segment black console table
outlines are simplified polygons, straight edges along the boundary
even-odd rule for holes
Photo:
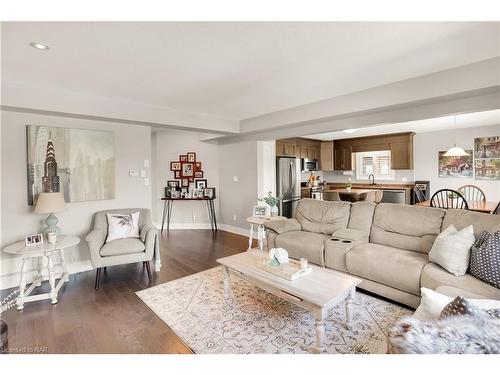
[[[197,201],[206,202],[208,211],[208,214],[213,234],[218,230],[217,225],[216,215],[214,203],[214,198],[210,198],[206,197],[202,198],[172,198],[166,197],[160,199],[164,201],[163,215],[162,220],[161,233],[163,233],[165,222],[166,219],[167,227],[167,231],[169,230],[170,220],[174,201]]]

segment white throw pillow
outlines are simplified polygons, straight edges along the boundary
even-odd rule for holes
[[[434,263],[438,264],[449,272],[456,276],[463,276],[468,269],[470,256],[470,250],[475,241],[475,238],[472,225],[469,226],[459,231],[451,224],[447,229],[438,235],[429,253],[429,260]]]
[[[107,242],[118,239],[129,238],[139,238],[139,230],[138,225],[140,212],[124,214],[107,214],[108,224],[108,235],[106,241]]]
[[[445,306],[452,301],[456,297],[450,297],[439,293],[427,288],[421,288],[421,302],[413,315],[414,318],[421,320],[426,320],[439,319],[441,313]],[[500,308],[500,300],[478,299],[471,299],[467,298],[466,300],[471,302],[477,307],[484,310]]]

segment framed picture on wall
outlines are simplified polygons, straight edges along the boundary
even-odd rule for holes
[[[182,178],[181,181],[181,187],[187,187],[185,188],[189,187],[189,178],[185,177],[186,178]]]
[[[195,162],[195,171],[202,171],[202,163],[200,162]]]
[[[195,198],[199,199],[204,197],[204,191],[203,189],[199,189],[195,188],[192,192],[192,197]]]
[[[170,170],[173,171],[180,171],[181,169],[181,164],[180,162],[172,161],[170,164]]]
[[[174,170],[174,176],[176,179],[180,179],[181,177],[181,172],[180,170],[176,170],[175,172]]]
[[[203,171],[196,171],[195,169],[194,176],[196,178],[203,178],[204,176],[204,175]]]
[[[191,163],[194,163],[196,160],[196,153],[194,152],[188,152],[187,155],[187,161]]]
[[[443,177],[460,178],[473,178],[473,165],[472,150],[465,150],[469,154],[466,156],[455,157],[453,156],[443,156],[447,151],[438,151],[439,168],[438,176],[442,178]]]
[[[172,188],[177,188],[181,185],[180,184],[178,180],[168,180],[167,183],[167,187]]]
[[[181,163],[181,174],[183,178],[186,177],[194,177],[194,163],[190,163],[185,162]]]
[[[213,199],[215,198],[215,189],[214,187],[204,188],[204,195],[206,198]]]
[[[205,189],[207,186],[207,180],[205,179],[199,179],[195,180],[195,188],[198,189]]]
[[[188,156],[186,155],[180,155],[179,158],[180,162],[187,162],[188,160]]]

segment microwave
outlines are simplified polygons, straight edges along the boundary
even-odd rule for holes
[[[302,172],[308,172],[319,171],[320,169],[319,161],[311,159],[301,159],[301,162]]]

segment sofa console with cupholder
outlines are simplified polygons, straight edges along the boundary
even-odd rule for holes
[[[430,262],[428,254],[437,235],[452,224],[459,230],[472,224],[476,235],[484,230],[494,232],[500,229],[500,216],[485,214],[463,210],[454,210],[385,203],[376,204],[366,202],[322,201],[302,198],[297,207],[295,219],[265,222],[268,244],[268,248],[279,247],[286,249],[292,258],[305,257],[311,262],[321,266],[357,276],[364,281],[358,287],[412,307],[420,305],[420,287],[435,289],[441,286],[448,286],[493,299],[500,299],[500,290],[468,274],[461,276],[454,276],[438,265]]]

